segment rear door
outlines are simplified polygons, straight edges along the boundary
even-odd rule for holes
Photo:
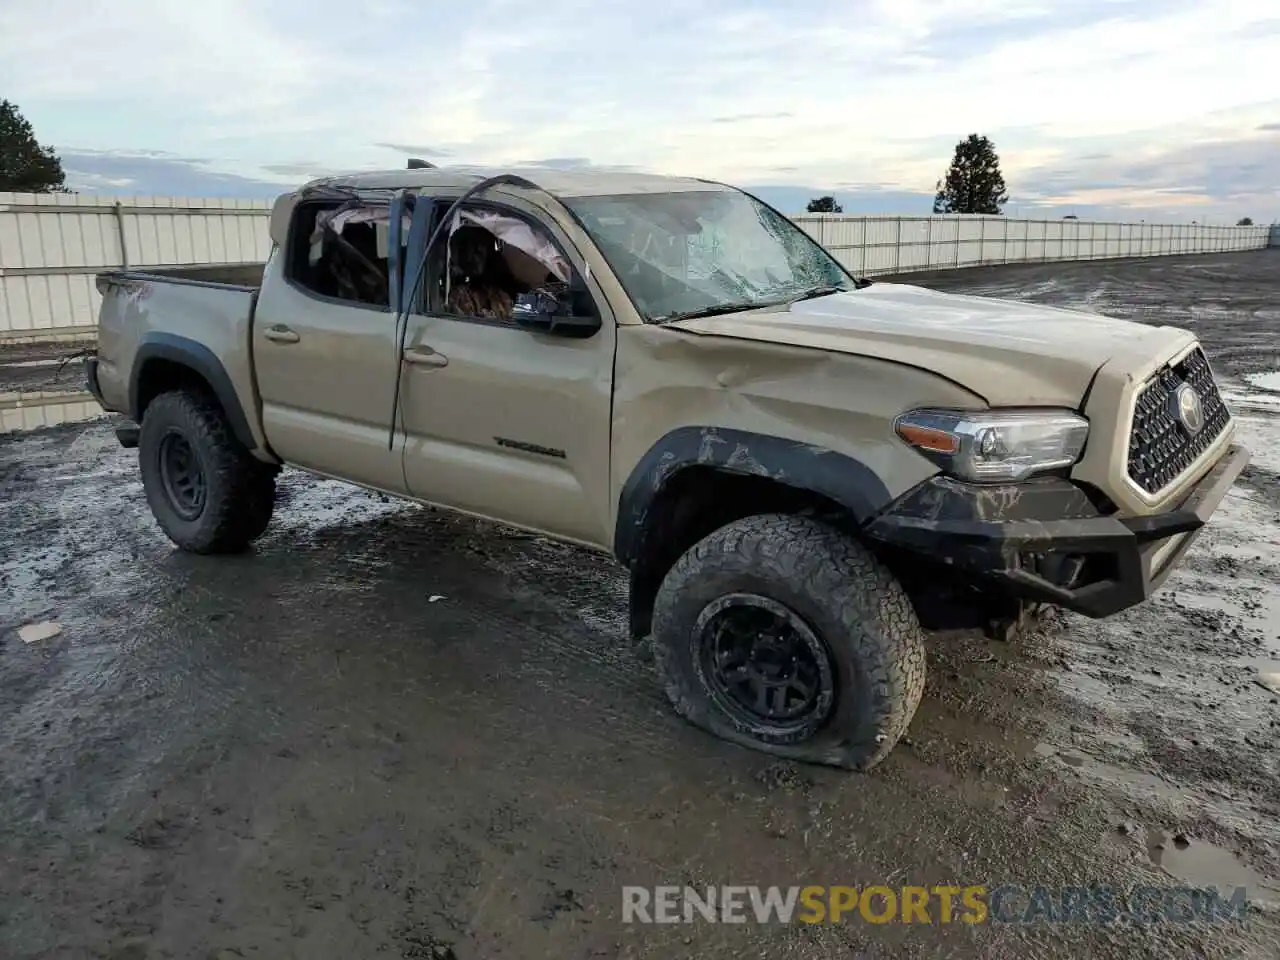
[[[402,240],[401,200],[396,200],[394,218],[386,202],[351,206],[336,228],[352,249],[331,243],[334,233],[316,229],[318,216],[333,215],[337,203],[297,205],[287,242],[269,264],[254,323],[253,350],[265,432],[273,451],[290,464],[394,493],[405,493],[401,437],[391,438],[394,385],[399,360],[391,278],[397,272]]]
[[[483,204],[468,208],[506,216],[507,235],[557,252],[569,269],[580,315],[593,311],[600,321],[592,336],[570,337],[533,331],[507,319],[466,316],[449,307],[444,296],[448,228],[428,259],[419,297],[410,302],[401,400],[407,485],[412,496],[459,510],[599,546],[610,543],[609,456],[615,322],[605,299],[566,236],[528,204],[504,201],[503,205]],[[411,243],[408,256],[410,283],[419,253]],[[438,197],[437,216],[451,201]],[[511,245],[494,239],[499,251]]]

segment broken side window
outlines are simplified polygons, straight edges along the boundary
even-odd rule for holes
[[[464,206],[455,212],[447,228],[447,241],[432,252],[436,262],[432,274],[439,279],[432,310],[463,317],[511,320],[515,299],[541,290],[558,302],[567,303],[572,267],[545,230],[525,218],[482,206]]]
[[[332,206],[300,205],[295,214],[295,250],[289,266],[290,279],[313,293],[363,305],[388,308],[390,304],[389,287],[390,210],[389,205],[353,198]],[[407,217],[401,232],[402,243],[408,232]]]

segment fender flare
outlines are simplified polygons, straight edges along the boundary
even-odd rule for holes
[[[859,524],[863,524],[893,500],[888,488],[873,470],[853,457],[820,446],[753,432],[710,426],[686,426],[671,431],[658,440],[633,468],[621,491],[615,529],[615,556],[625,567],[632,567],[642,551],[645,528],[652,507],[668,483],[682,470],[693,467],[710,467],[733,474],[764,477],[799,490],[820,494],[849,510]]]
[[[155,331],[145,334],[136,352],[129,380],[129,416],[140,425],[143,412],[140,408],[140,387],[147,362],[154,360],[161,360],[183,366],[202,377],[209,386],[225,414],[234,436],[249,450],[255,450],[257,444],[237,393],[223,364],[210,348],[192,339],[169,333]]]

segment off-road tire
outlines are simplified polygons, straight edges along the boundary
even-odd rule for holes
[[[159,395],[149,403],[143,415],[138,445],[140,470],[147,501],[161,529],[182,550],[202,554],[239,553],[264,532],[271,520],[275,497],[275,479],[279,468],[255,459],[235,437],[220,406],[209,396],[194,390],[176,390]],[[186,441],[203,474],[205,489],[204,504],[198,515],[190,519],[183,517],[169,496],[160,466],[162,438],[174,432]]]
[[[683,555],[665,577],[656,598],[653,620],[653,648],[656,669],[675,711],[690,722],[726,740],[792,760],[866,771],[884,759],[906,730],[918,706],[925,682],[924,634],[908,598],[898,581],[862,544],[823,523],[794,515],[755,515],[732,523],[707,536]],[[766,725],[755,725],[718,706],[699,677],[697,622],[702,611],[719,598],[736,593],[755,594],[792,610],[829,651],[834,693],[828,712],[801,729],[775,736]]]

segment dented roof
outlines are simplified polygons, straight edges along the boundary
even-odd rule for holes
[[[465,188],[483,179],[506,173],[520,175],[553,195],[561,198],[689,191],[726,190],[733,188],[712,181],[587,167],[574,169],[531,166],[489,167],[463,166],[430,168],[384,171],[327,177],[309,182],[305,187],[312,188],[321,185],[343,186],[360,190],[389,190],[439,188]]]

